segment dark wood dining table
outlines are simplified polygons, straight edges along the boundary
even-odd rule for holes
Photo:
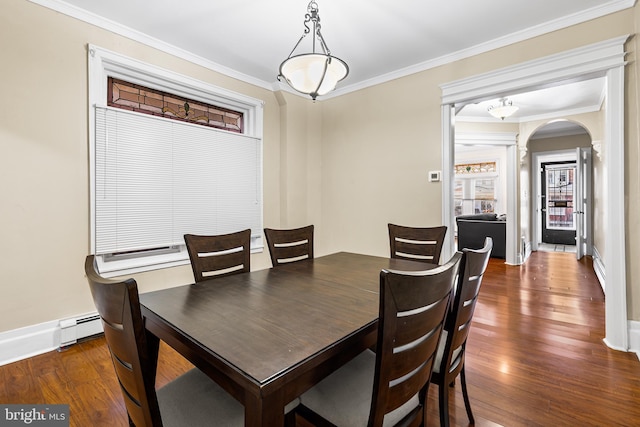
[[[376,342],[379,301],[379,274],[382,269],[418,271],[435,267],[424,263],[341,252],[330,255],[283,265],[273,268],[222,277],[198,283],[141,294],[140,301],[151,352],[157,357],[158,340],[164,341],[212,378],[245,406],[245,426],[280,426],[284,424],[284,407],[313,385]]]

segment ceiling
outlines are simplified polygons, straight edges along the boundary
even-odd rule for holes
[[[625,9],[634,5],[635,0],[447,0],[405,0],[393,3],[388,0],[317,0],[324,38],[333,55],[345,61],[350,66],[350,73],[331,96],[335,96],[484,52]],[[169,52],[247,82],[271,89],[288,88],[277,80],[279,65],[290,53],[303,32],[308,0],[280,0],[276,1],[238,0],[219,1],[197,0],[182,2],[171,0],[29,0]],[[591,81],[567,86],[541,91],[531,95],[519,94],[508,97],[521,108],[511,120],[548,115],[552,111],[572,111],[591,107],[602,100],[604,81]],[[459,119],[482,120],[487,116],[485,103],[464,107]],[[311,50],[311,37],[307,37],[295,52],[300,53]]]

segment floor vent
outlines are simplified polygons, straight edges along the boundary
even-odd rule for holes
[[[64,348],[76,343],[80,340],[103,332],[100,316],[96,313],[78,317],[79,318],[65,319],[60,321],[60,348]]]

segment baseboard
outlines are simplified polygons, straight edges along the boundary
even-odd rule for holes
[[[528,242],[524,244],[524,248],[523,253],[524,251],[524,256],[522,262],[523,264],[531,255],[532,251],[532,247],[531,242]]]
[[[58,320],[43,323],[0,333],[0,366],[4,365],[68,346],[83,338],[97,334],[102,332],[102,326],[96,313],[91,313],[74,318]],[[640,360],[640,321],[628,321],[629,351],[634,352]]]
[[[640,321],[628,321],[629,351],[634,352],[640,361]]]
[[[17,329],[0,333],[0,366],[21,360],[71,345],[75,343],[80,339],[102,332],[102,325],[97,313],[90,313],[72,318],[56,320]]]
[[[596,275],[603,291],[606,295],[605,288],[605,281],[606,277],[605,270],[605,266],[603,260],[596,247],[594,245],[593,250],[593,268]]]

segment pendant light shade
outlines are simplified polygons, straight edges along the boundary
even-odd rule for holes
[[[347,64],[339,58],[332,56],[325,43],[320,30],[320,19],[316,2],[312,0],[308,6],[304,21],[305,29],[303,34],[289,56],[280,66],[278,79],[283,78],[296,91],[309,95],[314,101],[318,95],[324,95],[335,89],[337,83],[346,77],[349,70]],[[295,55],[293,54],[310,30],[306,23],[313,22],[313,45],[312,52]],[[321,48],[321,52],[315,51],[316,39]]]
[[[488,107],[488,112],[494,117],[503,120],[508,117],[515,113],[519,108],[519,107],[512,105],[512,101],[510,101],[505,98],[502,98],[498,101],[501,103],[497,106],[492,106]]]

